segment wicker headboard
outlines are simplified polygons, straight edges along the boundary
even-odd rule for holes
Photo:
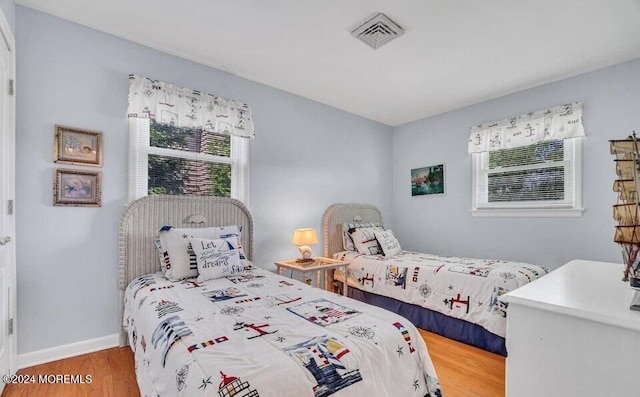
[[[342,223],[379,223],[384,225],[381,211],[376,206],[368,204],[348,203],[340,203],[331,205],[327,208],[323,216],[324,257],[330,257],[337,252],[343,251],[342,230]]]
[[[141,198],[129,204],[124,211],[120,221],[118,243],[118,275],[121,318],[123,313],[124,305],[124,292],[128,284],[134,279],[143,275],[157,272],[161,269],[159,257],[153,240],[162,226],[169,225],[182,228],[189,227],[196,228],[216,226],[237,225],[241,227],[243,248],[249,260],[254,260],[254,231],[253,216],[245,205],[240,201],[228,198],[204,196],[175,196],[155,195]],[[120,346],[127,345],[126,333],[121,329]]]

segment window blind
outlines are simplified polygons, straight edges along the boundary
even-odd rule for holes
[[[478,209],[485,208],[521,208],[542,207],[551,208],[555,207],[572,208],[575,202],[575,192],[574,147],[573,140],[559,140],[542,142],[527,146],[484,153],[480,154],[481,158],[478,172],[476,172],[475,195],[474,207]]]
[[[143,118],[129,118],[129,155],[128,159],[129,177],[128,197],[130,202],[136,199],[147,195],[148,187],[147,177],[148,167],[148,155],[150,136],[150,120]]]

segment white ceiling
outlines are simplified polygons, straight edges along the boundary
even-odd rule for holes
[[[33,8],[142,44],[393,126],[398,125],[542,84],[640,57],[640,0],[312,0],[16,0],[17,4]],[[404,35],[376,50],[353,38],[350,32],[364,20],[382,11],[407,31]]]

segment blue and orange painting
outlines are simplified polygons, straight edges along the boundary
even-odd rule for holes
[[[445,194],[444,164],[437,165],[413,169],[411,171],[411,188],[412,196],[423,195]]]

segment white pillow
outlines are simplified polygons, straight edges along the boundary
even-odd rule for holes
[[[367,255],[377,255],[382,253],[379,245],[375,235],[376,228],[359,228],[354,231],[350,234],[354,243],[355,247],[359,253]]]
[[[359,228],[369,228],[374,227],[378,228],[383,231],[381,223],[348,223],[346,222],[342,224],[342,228],[343,234],[342,233],[343,243],[343,248],[347,251],[357,251],[350,233],[354,231]]]
[[[161,266],[162,273],[166,273],[167,267],[168,262],[169,264],[169,257],[167,251],[163,249],[161,242],[158,236],[157,235],[154,239],[154,243],[158,251],[159,258]]]
[[[172,281],[178,281],[187,278],[196,277],[198,274],[197,261],[189,242],[190,238],[218,239],[223,238],[235,237],[239,239],[240,232],[237,225],[229,225],[231,226],[200,228],[177,228],[170,226],[164,226],[159,232],[160,245],[164,253],[164,260],[166,269],[165,273],[165,277]]]
[[[189,239],[195,255],[197,263],[198,275],[197,282],[203,282],[207,280],[215,279],[232,275],[244,271],[244,267],[240,260],[237,237],[231,237],[224,239],[205,239],[195,238]]]
[[[398,241],[391,230],[388,229],[384,231],[375,230],[374,233],[377,240],[380,245],[385,257],[390,257],[398,254],[402,251]]]

